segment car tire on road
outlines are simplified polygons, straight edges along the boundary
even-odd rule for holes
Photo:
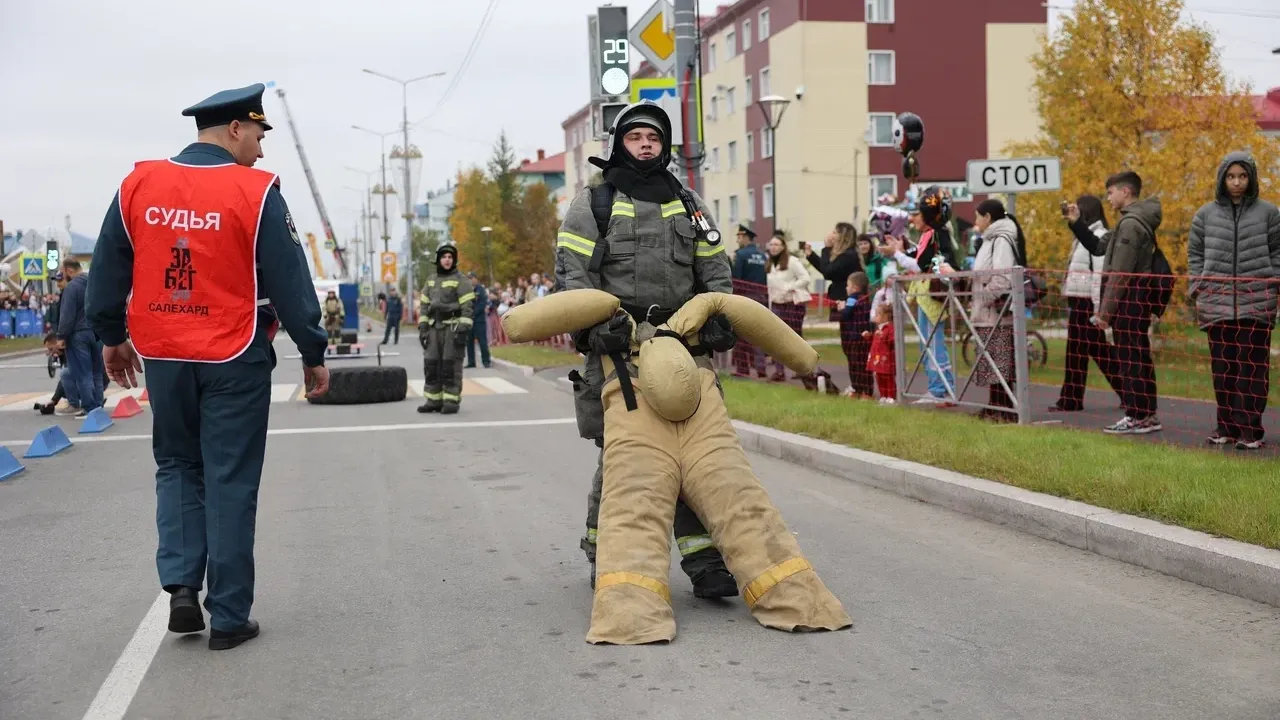
[[[370,366],[366,367],[330,368],[330,385],[327,393],[317,398],[308,398],[308,402],[312,404],[342,405],[398,402],[407,398],[408,388],[408,380],[406,368],[398,366]]]
[[[343,330],[341,333],[341,343],[348,344],[355,344],[359,342],[358,335],[358,330]]]

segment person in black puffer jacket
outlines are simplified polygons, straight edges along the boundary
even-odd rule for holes
[[[1202,206],[1193,218],[1188,246],[1191,297],[1195,302],[1200,327],[1208,332],[1217,409],[1217,427],[1207,440],[1216,445],[1234,444],[1238,449],[1251,450],[1264,447],[1262,419],[1269,391],[1270,348],[1272,331],[1277,315],[1277,293],[1280,289],[1280,209],[1259,197],[1258,169],[1250,154],[1235,151],[1226,156],[1218,169],[1215,200]]]

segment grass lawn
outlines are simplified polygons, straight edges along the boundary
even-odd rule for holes
[[[18,338],[0,338],[0,354],[38,349],[43,349],[43,335],[38,336]]]
[[[582,356],[576,353],[545,346],[526,344],[515,344],[511,345],[491,346],[491,356],[510,362],[539,369],[582,364],[583,360]]]
[[[1209,401],[1215,400],[1208,345],[1202,334],[1200,337],[1168,337],[1155,352],[1155,360],[1158,392],[1160,396]],[[1067,342],[1065,338],[1045,338],[1049,350],[1045,367],[1031,367],[1031,382],[1038,384],[1060,387],[1064,374]],[[821,364],[844,367],[847,361],[839,345],[817,345]],[[1280,402],[1280,362],[1272,362],[1269,403]],[[964,359],[957,343],[952,359],[953,366],[957,368],[957,381],[963,386],[963,378],[968,376],[971,367]],[[1092,389],[1110,390],[1110,386],[1096,365],[1091,362],[1087,386]],[[919,360],[920,351],[918,342],[909,342],[906,351],[908,376]]]
[[[1063,428],[998,425],[963,416],[884,406],[871,402],[821,396],[797,388],[724,378],[726,402],[731,415],[736,419],[971,475],[1267,547],[1280,549],[1280,487],[1274,460],[1241,459],[1207,451],[1144,443]]]

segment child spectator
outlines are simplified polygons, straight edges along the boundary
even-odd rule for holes
[[[874,374],[880,397],[880,404],[892,404],[896,402],[896,356],[895,358],[893,315],[891,306],[886,303],[875,306],[872,317],[878,327],[872,340],[867,365],[868,370]]]
[[[848,395],[855,397],[874,397],[873,378],[867,368],[867,359],[870,351],[872,330],[869,295],[869,278],[864,272],[854,272],[848,276],[846,284],[847,295],[839,322],[842,348],[846,356],[850,380]]]

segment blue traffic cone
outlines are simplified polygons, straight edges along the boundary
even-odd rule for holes
[[[23,457],[28,458],[40,458],[52,456],[72,446],[71,442],[60,426],[54,425],[39,431]]]
[[[0,445],[0,481],[5,480],[23,471],[25,468],[15,456],[6,448]]]

